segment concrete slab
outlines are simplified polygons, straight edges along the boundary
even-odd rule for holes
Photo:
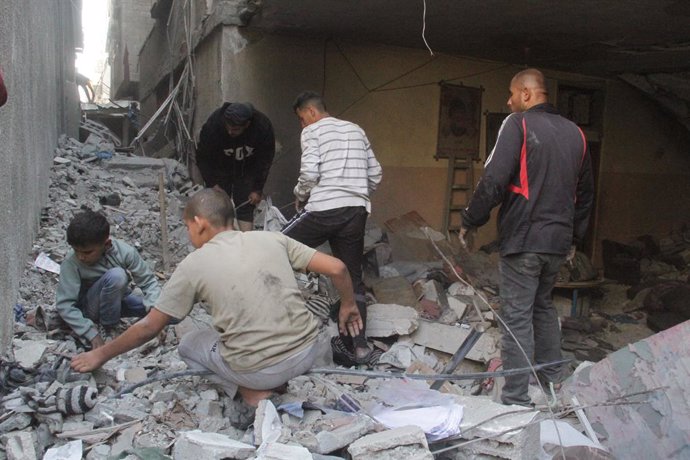
[[[450,354],[454,354],[463,342],[470,332],[469,328],[448,325],[420,320],[417,329],[411,336],[412,340],[417,344]],[[469,352],[466,359],[487,363],[491,358],[500,356],[499,344],[500,332],[495,328],[490,328],[479,339]]]
[[[424,433],[421,428],[414,426],[407,426],[368,435],[361,438],[354,442],[349,446],[348,451],[352,457],[352,460],[390,460],[402,458],[420,460],[431,460],[434,458],[429,450],[427,441]]]
[[[378,302],[384,304],[395,304],[412,307],[417,307],[417,296],[408,280],[401,276],[379,279],[372,285],[372,289]]]
[[[0,437],[0,440],[5,447],[5,453],[8,460],[38,460],[38,454],[36,451],[36,438],[33,432],[22,431],[24,432],[17,432],[9,433]]]
[[[269,443],[260,449],[256,458],[258,460],[312,460],[313,458],[311,453],[305,447],[294,445],[289,445],[278,443]]]
[[[227,458],[242,460],[247,459],[253,456],[255,452],[255,447],[235,440],[227,436],[216,433],[207,433],[197,430],[181,433],[174,445],[172,455],[177,460],[219,460]]]
[[[104,169],[109,171],[116,170],[136,171],[139,170],[157,170],[165,168],[165,163],[163,160],[149,157],[139,157],[115,156],[111,159],[103,162]]]
[[[52,341],[43,341],[39,342],[26,340],[14,339],[13,343],[15,351],[15,360],[23,367],[29,369],[35,368],[40,361],[46,349],[54,342]]]
[[[461,434],[464,439],[487,438],[469,445],[457,452],[461,455],[455,458],[474,458],[469,455],[490,455],[500,458],[510,459],[525,458],[534,458],[540,447],[539,424],[530,424],[540,412],[534,411],[501,416],[509,412],[525,410],[523,406],[509,406],[493,402],[489,397],[473,396],[462,396],[454,395],[455,402],[464,406],[463,419],[461,423]],[[516,430],[500,435],[498,434],[512,429]],[[484,421],[495,418],[488,423]]]
[[[367,336],[372,337],[387,337],[395,335],[408,335],[417,329],[419,316],[416,310],[410,307],[394,304],[374,304],[367,307],[367,325],[366,323]]]
[[[581,404],[595,406],[584,410],[596,433],[605,438],[602,442],[616,458],[690,458],[690,359],[690,320],[621,349],[595,364],[578,369],[563,387],[563,394],[568,400],[575,395]],[[648,392],[622,400],[635,403],[612,406],[597,405],[608,400],[639,392]]]

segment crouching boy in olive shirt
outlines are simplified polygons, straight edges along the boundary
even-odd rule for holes
[[[100,348],[72,358],[72,366],[76,371],[87,372],[99,367],[111,358],[139,346],[156,336],[171,318],[182,319],[190,312],[195,302],[203,300],[210,306],[214,329],[186,334],[177,350],[191,369],[206,369],[213,372],[212,380],[220,384],[231,397],[238,391],[247,405],[254,407],[272,394],[270,390],[309,370],[317,356],[318,321],[305,306],[292,270],[306,270],[330,276],[341,297],[339,324],[341,333],[355,336],[364,327],[356,305],[349,273],[340,260],[317,251],[279,233],[267,232],[238,232],[232,226],[234,211],[226,192],[205,188],[192,197],[185,208],[184,217],[190,239],[196,250],[180,263],[166,285],[156,305],[146,316],[113,341]]]

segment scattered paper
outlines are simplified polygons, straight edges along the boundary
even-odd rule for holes
[[[54,273],[59,274],[60,272],[60,265],[54,261],[45,253],[41,252],[36,259],[34,263],[35,266],[44,270]]]

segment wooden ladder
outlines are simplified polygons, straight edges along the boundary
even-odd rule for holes
[[[466,208],[474,190],[474,177],[472,159],[469,157],[452,155],[448,159],[448,175],[445,201],[446,205],[446,211],[444,217],[444,223],[443,227],[444,233],[455,232],[459,232],[461,225],[461,216],[460,211]]]

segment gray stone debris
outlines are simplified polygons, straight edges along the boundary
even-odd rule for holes
[[[374,304],[367,307],[367,335],[371,337],[389,337],[395,335],[408,335],[417,329],[419,316],[416,310],[410,307],[392,304]]]
[[[353,460],[388,460],[403,459],[426,460],[433,460],[433,456],[429,450],[427,441],[424,433],[419,427],[413,426],[407,426],[364,436],[353,443],[349,446],[348,451],[351,455]]]
[[[0,436],[0,442],[4,446],[6,454],[8,460],[36,460],[39,458],[35,447],[36,441],[35,433],[26,431],[22,431],[20,432],[13,432]]]
[[[175,443],[172,454],[176,460],[198,460],[202,459],[215,460],[219,460],[229,458],[241,460],[249,458],[253,456],[256,450],[254,446],[237,441],[227,436],[216,433],[205,433],[198,430],[193,430],[181,434]]]

